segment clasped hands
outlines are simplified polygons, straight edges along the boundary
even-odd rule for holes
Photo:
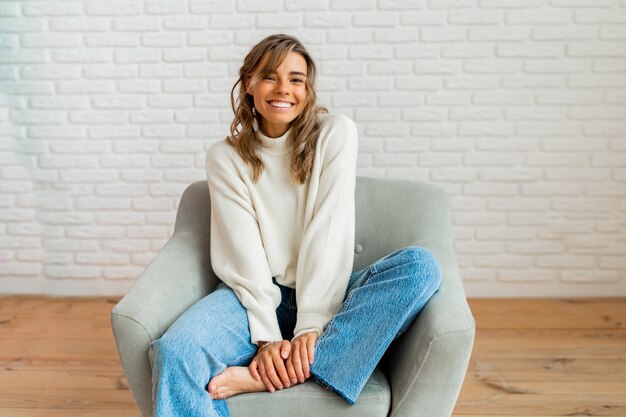
[[[249,366],[250,373],[255,380],[262,380],[269,392],[273,392],[276,388],[280,389],[301,383],[310,377],[310,366],[314,360],[314,351],[315,343],[318,337],[318,332],[307,332],[297,337],[291,342],[285,340],[268,345],[261,349],[253,359]]]

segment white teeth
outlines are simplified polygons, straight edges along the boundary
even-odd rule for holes
[[[275,107],[280,107],[285,108],[290,107],[293,105],[289,103],[279,102],[270,102],[271,105]]]

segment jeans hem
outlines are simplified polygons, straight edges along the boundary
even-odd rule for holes
[[[317,373],[311,370],[311,374],[315,377],[314,380],[317,384],[321,386],[325,389],[333,392],[337,394],[347,401],[352,406],[356,404],[356,398],[353,399],[346,394],[341,390],[331,385],[326,379],[322,377]]]

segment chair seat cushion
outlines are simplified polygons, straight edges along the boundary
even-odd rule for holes
[[[318,416],[325,417],[331,416],[336,417],[348,416],[371,417],[387,417],[390,411],[391,397],[390,385],[387,378],[381,370],[377,367],[367,382],[357,400],[355,405],[350,405],[347,401],[337,394],[324,388],[310,379],[304,383],[287,389],[278,390],[273,393],[264,392],[243,394],[228,398],[227,403],[232,417],[267,416],[314,417]]]

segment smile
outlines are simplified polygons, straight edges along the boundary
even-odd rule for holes
[[[292,103],[277,101],[268,101],[271,107],[278,109],[288,109],[294,106],[294,104]]]

